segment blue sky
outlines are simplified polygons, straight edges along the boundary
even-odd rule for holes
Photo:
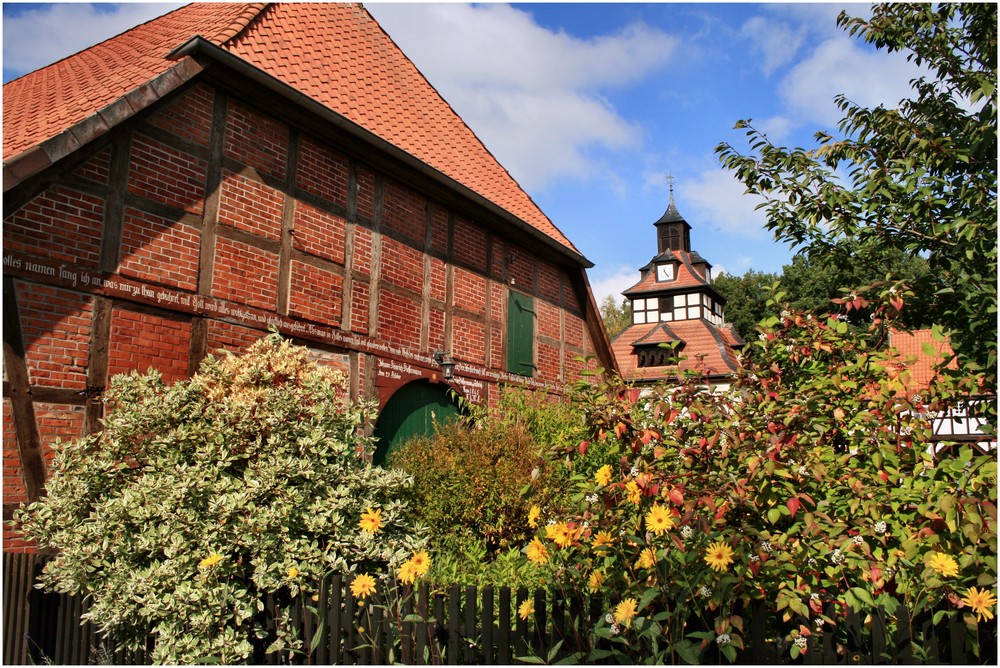
[[[618,294],[638,280],[638,271],[655,253],[654,223],[668,205],[667,174],[673,176],[676,205],[692,227],[692,246],[720,272],[779,271],[793,252],[763,229],[764,218],[736,181],[722,169],[713,149],[723,140],[744,148],[742,131],[732,129],[737,120],[749,118],[777,144],[811,147],[816,130],[835,131],[840,116],[832,100],[838,92],[861,104],[895,106],[917,72],[901,55],[874,51],[835,26],[838,12],[867,15],[867,4],[635,3],[468,4],[393,3],[365,2],[368,10],[543,210],[595,266],[589,273],[596,298]],[[3,75],[5,81],[64,57],[180,5],[135,3],[3,4]]]

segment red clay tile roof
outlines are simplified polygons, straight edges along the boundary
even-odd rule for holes
[[[952,350],[948,342],[940,342],[934,339],[929,329],[906,332],[895,330],[890,331],[889,343],[899,354],[900,359],[910,371],[910,380],[908,384],[908,390],[913,391],[926,389],[936,374],[934,367],[953,354]],[[924,344],[929,344],[938,354],[932,357],[923,350]],[[949,363],[948,368],[957,368],[957,362],[953,360]]]
[[[644,345],[681,339],[685,345],[679,355],[688,357],[680,362],[679,368],[703,371],[710,376],[717,377],[731,374],[737,367],[735,349],[742,344],[729,327],[717,328],[701,318],[667,323],[656,323],[630,326],[612,341],[612,347],[619,366],[620,373],[623,378],[636,381],[653,381],[675,373],[675,367],[638,367],[638,361],[633,349],[634,344]]]
[[[677,289],[711,286],[708,280],[694,269],[691,259],[691,252],[675,250],[670,252],[676,260],[680,260],[675,272],[675,280],[666,282],[660,282],[656,280],[655,269],[652,262],[642,270],[640,281],[622,293],[625,296],[630,297],[655,292],[673,291]]]
[[[293,3],[247,4],[196,3],[186,6],[44,68],[4,85],[4,162],[71,128],[177,64],[165,56],[198,34],[373,133],[511,213],[578,256],[579,252],[542,212],[361,5],[337,3]]]

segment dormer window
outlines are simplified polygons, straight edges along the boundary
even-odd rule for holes
[[[656,264],[656,281],[661,282],[672,281],[675,277],[675,265],[672,263]]]

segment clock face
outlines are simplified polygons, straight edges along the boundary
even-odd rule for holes
[[[674,279],[674,268],[673,264],[665,264],[661,265],[657,265],[657,281],[669,281]]]

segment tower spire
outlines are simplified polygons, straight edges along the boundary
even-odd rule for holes
[[[665,179],[669,186],[669,208],[675,208],[674,197],[674,183],[676,179],[669,172]]]

